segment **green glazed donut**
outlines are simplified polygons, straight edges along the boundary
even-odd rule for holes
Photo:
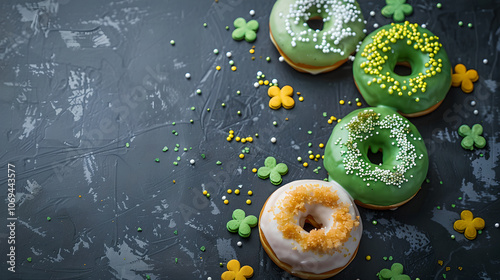
[[[284,59],[296,70],[316,74],[332,70],[344,63],[355,50],[360,41],[365,37],[363,30],[365,25],[363,16],[357,2],[353,0],[278,0],[273,7],[270,17],[270,35],[271,39]],[[323,20],[323,30],[309,28],[308,20]]]
[[[353,67],[354,80],[361,94],[370,106],[384,105],[395,109],[405,116],[412,117],[426,114],[437,108],[445,97],[451,85],[451,66],[446,52],[436,35],[416,24],[406,22],[399,24],[392,23],[377,29],[366,37],[356,55]],[[393,72],[396,64],[411,66],[411,74],[407,76],[401,76]]]
[[[335,180],[346,189],[360,206],[376,209],[389,209],[397,207],[408,201],[417,193],[426,177],[429,163],[426,147],[416,127],[405,118],[392,109],[384,107],[375,107],[355,110],[342,119],[340,123],[336,125],[326,146],[324,158],[324,165],[329,174],[330,179]],[[371,162],[367,155],[369,149],[373,152],[382,151],[382,163],[377,165]]]

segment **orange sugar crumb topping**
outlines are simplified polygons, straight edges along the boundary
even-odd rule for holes
[[[302,247],[303,251],[311,251],[320,254],[332,254],[336,251],[340,252],[343,244],[349,240],[351,230],[359,225],[359,217],[353,218],[349,212],[349,207],[340,202],[337,192],[332,190],[328,187],[316,185],[300,186],[291,191],[287,192],[287,195],[277,207],[280,211],[275,217],[278,225],[278,229],[282,232],[285,239],[290,239],[295,241]],[[305,204],[320,204],[324,206],[335,210],[332,216],[335,225],[334,228],[326,232],[324,228],[311,230],[308,234],[298,223],[296,217],[301,212],[306,212]]]

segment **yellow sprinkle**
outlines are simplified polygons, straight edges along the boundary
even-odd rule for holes
[[[257,168],[253,168],[252,171],[254,173],[258,172],[257,171]]]
[[[236,71],[237,69],[237,67],[236,66],[232,66],[231,69],[232,71]]]
[[[371,256],[369,255],[368,255],[364,258],[368,261],[372,260],[371,259]]]
[[[228,194],[231,194],[232,192],[231,188],[230,190],[229,188],[227,191]]]
[[[310,160],[314,159],[314,155],[310,154],[312,155],[309,155],[309,159],[312,159]]]
[[[300,96],[299,98],[299,102],[300,100],[301,102],[304,100],[303,96]]]
[[[176,182],[174,179],[173,181],[174,185]]]
[[[247,201],[246,199],[246,204],[249,205],[252,203],[250,199],[248,199]]]
[[[216,70],[218,71],[222,68],[220,66],[216,66]]]
[[[250,49],[249,52],[251,54],[252,54],[256,51],[254,49]]]
[[[319,146],[320,148],[324,148],[324,144],[322,143],[320,143]]]
[[[329,124],[332,124],[333,121],[330,119],[327,121]]]
[[[239,156],[240,159],[244,159],[245,156],[242,152]]]
[[[318,153],[315,157],[318,159],[321,157],[320,153],[319,155]]]
[[[234,130],[230,130],[229,133],[230,134],[234,134]]]
[[[241,143],[245,143],[247,141],[246,138],[241,138]]]
[[[340,100],[339,103],[341,105],[342,105],[346,102],[344,100]]]
[[[206,190],[204,190],[203,193],[203,195],[207,195],[208,191]]]
[[[232,139],[232,138],[228,136],[226,139],[229,143]]]
[[[238,189],[237,189],[233,192],[237,195],[241,194],[240,193],[240,190]]]
[[[251,190],[247,192],[249,196],[250,194],[250,197],[253,193]]]
[[[302,94],[299,92],[295,93],[300,96]]]
[[[269,83],[268,79],[267,81],[266,79],[264,82],[264,85],[268,85]]]
[[[304,167],[307,167],[308,165],[307,161],[306,163],[305,161],[303,164]]]
[[[79,195],[79,199],[80,198],[83,196]]]
[[[240,137],[236,137],[235,140],[238,142],[240,142],[241,138]]]
[[[253,138],[252,137],[248,137],[247,136],[246,141],[251,143],[252,141],[253,143]]]
[[[361,102],[357,102],[356,104],[358,107],[362,106],[362,103]]]
[[[226,205],[230,202],[227,200],[228,199],[224,200],[224,204],[226,204]]]
[[[258,83],[260,84],[258,85],[263,85],[264,82],[261,80],[260,79]]]

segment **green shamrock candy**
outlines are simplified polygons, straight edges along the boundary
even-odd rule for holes
[[[485,139],[481,134],[483,133],[483,129],[482,125],[478,124],[476,124],[472,126],[472,130],[468,125],[463,125],[459,127],[458,132],[460,136],[464,137],[461,142],[461,146],[465,149],[473,150],[474,146],[478,148],[484,148],[486,144],[486,140]]]
[[[411,278],[407,275],[402,274],[403,272],[403,265],[399,263],[394,263],[391,267],[391,269],[383,269],[377,274],[380,280],[411,280]]]
[[[233,31],[232,36],[233,39],[239,41],[244,39],[248,42],[252,42],[255,41],[257,36],[256,33],[259,27],[259,23],[255,20],[250,20],[248,23],[244,18],[238,17],[240,18],[235,19],[234,23],[233,23],[236,29]]]
[[[286,164],[282,163],[276,164],[276,159],[273,157],[267,157],[264,163],[265,166],[259,168],[257,174],[259,178],[264,179],[270,178],[271,183],[275,185],[280,185],[282,181],[282,175],[284,175],[288,172],[288,168]]]
[[[245,212],[244,211],[240,209],[236,209],[235,211],[234,209],[232,216],[233,220],[229,221],[226,226],[229,232],[236,233],[237,231],[240,236],[245,238],[250,236],[251,232],[251,228],[256,226],[258,222],[258,218],[253,215],[246,216]]]
[[[388,18],[393,18],[395,22],[400,22],[404,21],[406,15],[407,16],[408,16],[412,14],[413,10],[412,6],[408,4],[406,4],[406,0],[386,0],[386,4],[387,4],[381,11],[382,15],[383,15]]]

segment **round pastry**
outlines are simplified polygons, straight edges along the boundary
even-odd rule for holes
[[[409,201],[419,190],[426,177],[429,163],[427,152],[424,142],[416,127],[405,118],[392,109],[383,107],[356,110],[347,115],[334,129],[325,149],[324,165],[331,179],[336,181],[348,191],[358,205],[368,208],[380,210],[393,209]],[[382,152],[381,162],[377,162],[374,155],[371,160],[368,155],[369,151],[375,154]]]
[[[357,46],[364,36],[363,30],[365,26],[361,11],[357,2],[352,0],[278,0],[273,7],[270,17],[270,36],[272,41],[285,61],[298,71],[316,74],[333,70],[337,68],[347,60],[349,55],[355,51]],[[313,24],[319,22],[322,26],[311,28]]]
[[[263,248],[276,265],[295,276],[305,279],[325,279],[338,273],[346,267],[354,258],[357,252],[362,233],[362,225],[359,217],[359,213],[350,195],[337,183],[332,181],[328,182],[317,180],[299,180],[287,184],[278,189],[268,198],[261,211],[259,222],[259,230],[260,238]],[[312,230],[307,231],[308,227]]]
[[[438,38],[428,30],[417,25],[406,22],[401,24],[394,24],[386,25],[376,30],[366,37],[356,55],[353,67],[354,80],[361,94],[370,106],[377,106],[382,105],[394,108],[407,117],[415,117],[429,113],[437,108],[445,97],[451,85],[452,70],[447,54]],[[411,73],[407,76],[399,75],[394,72],[396,65],[402,65],[411,68]]]

